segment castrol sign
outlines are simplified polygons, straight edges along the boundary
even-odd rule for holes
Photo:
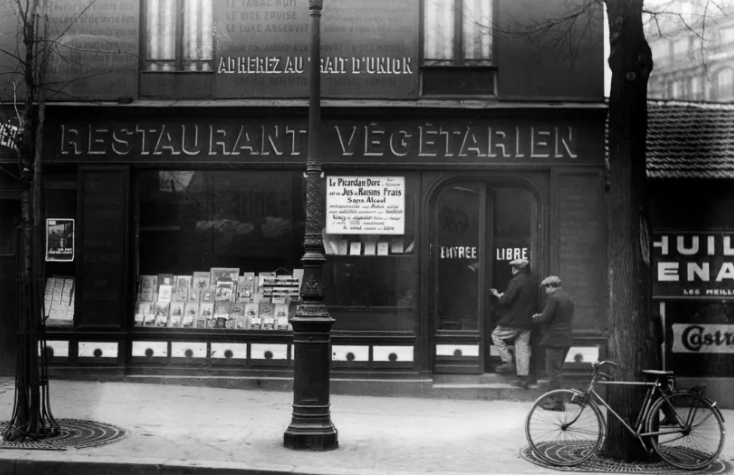
[[[734,325],[718,324],[672,324],[673,338],[672,353],[734,353]]]

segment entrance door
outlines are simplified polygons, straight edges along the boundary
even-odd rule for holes
[[[435,294],[433,313],[435,350],[434,371],[438,373],[479,373],[490,372],[501,362],[493,349],[490,335],[500,316],[500,310],[494,308],[489,289],[494,288],[503,293],[512,276],[509,262],[517,258],[529,259],[533,268],[537,262],[537,202],[529,190],[518,185],[500,183],[467,181],[449,184],[440,191],[435,202],[434,215],[435,230],[431,253]]]

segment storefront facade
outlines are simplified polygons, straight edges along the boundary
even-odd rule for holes
[[[606,311],[606,241],[604,173],[604,105],[601,94],[601,31],[592,33],[572,67],[589,75],[567,75],[562,53],[536,52],[520,37],[487,46],[488,57],[462,69],[431,60],[433,41],[423,28],[433,15],[422,1],[382,2],[385,10],[400,9],[400,19],[385,20],[383,37],[339,43],[339,31],[328,28],[329,12],[324,13],[324,52],[339,45],[342,54],[362,46],[389,52],[383,61],[351,55],[322,64],[322,125],[319,134],[323,168],[325,302],[335,322],[332,329],[332,380],[401,381],[407,394],[421,394],[436,374],[489,374],[500,361],[488,338],[496,321],[487,290],[506,287],[510,277],[509,260],[527,257],[536,276],[560,275],[576,299],[575,344],[568,363],[580,368],[604,355]],[[231,35],[217,39],[210,70],[170,75],[165,62],[148,55],[152,43],[145,43],[139,81],[117,78],[122,92],[134,100],[94,104],[50,102],[44,136],[46,218],[60,230],[49,232],[47,261],[50,363],[53,375],[112,377],[147,375],[291,379],[294,355],[288,322],[298,304],[306,213],[304,172],[308,137],[305,78],[292,48],[308,44],[304,34],[286,45],[290,55],[272,53],[282,41],[264,33],[258,42],[244,41],[245,30],[223,28]],[[245,2],[214,2],[214,24],[268,14]],[[502,22],[526,14],[513,2],[492,2],[490,13]],[[243,45],[271,55],[251,62],[233,54]],[[289,28],[305,7],[298,2],[291,3],[294,15],[277,17]],[[148,22],[155,22],[145,4],[127,0]],[[542,378],[542,351],[536,348],[533,375]],[[73,226],[73,246],[65,234]]]

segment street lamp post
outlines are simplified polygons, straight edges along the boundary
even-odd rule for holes
[[[307,179],[306,190],[306,219],[304,245],[305,253],[302,259],[304,271],[301,293],[302,300],[291,323],[293,328],[294,360],[294,398],[292,420],[284,435],[284,447],[299,450],[330,450],[338,447],[337,431],[330,418],[329,388],[331,351],[330,338],[330,329],[334,321],[330,316],[324,303],[323,265],[325,260],[323,251],[322,222],[323,209],[321,175],[322,171],[319,149],[320,115],[320,22],[323,0],[309,0],[311,27],[309,82],[308,151],[306,170]]]

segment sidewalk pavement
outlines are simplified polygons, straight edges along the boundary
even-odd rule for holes
[[[283,447],[283,435],[291,420],[293,396],[291,392],[279,392],[133,383],[51,380],[50,387],[52,414],[58,419],[77,419],[108,423],[129,431],[129,435],[120,441],[93,448],[60,451],[0,449],[0,475],[50,474],[98,475],[261,474],[391,475],[438,474],[524,474],[559,473],[523,460],[519,452],[525,446],[524,419],[532,402],[421,399],[402,397],[331,396],[331,418],[339,432],[339,449],[326,452],[294,451]],[[14,394],[13,381],[0,381],[0,420],[8,420],[11,414]],[[734,460],[734,441],[729,438],[721,457],[729,461]],[[734,429],[734,410],[724,410],[728,430]]]

